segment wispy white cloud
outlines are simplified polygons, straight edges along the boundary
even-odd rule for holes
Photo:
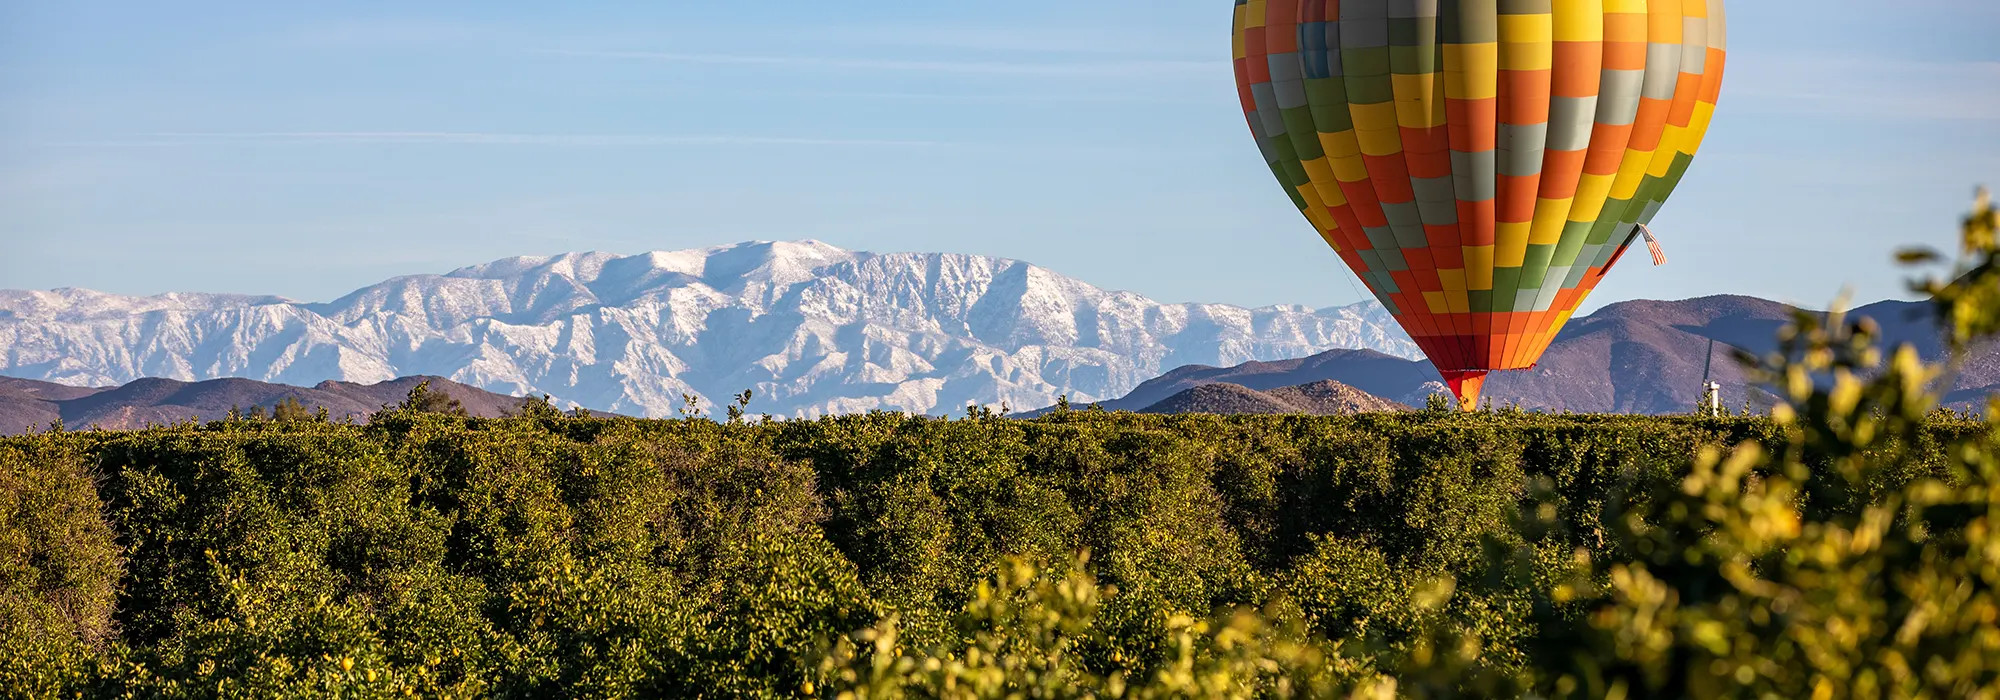
[[[1227,74],[1227,63],[1215,61],[1178,60],[1054,61],[969,61],[739,54],[684,52],[625,51],[550,49],[539,53],[588,58],[635,60],[701,65],[785,67],[850,71],[887,71],[954,74],[1101,78],[1106,77],[1141,78],[1178,78]]]
[[[932,48],[961,52],[1028,53],[1055,54],[1157,56],[1166,51],[1179,55],[1193,53],[1197,57],[1205,47],[1212,53],[1227,50],[1227,36],[1180,29],[1176,35],[1160,30],[1060,26],[915,24],[874,24],[797,27],[784,29],[785,45],[820,44],[855,46]]]
[[[844,99],[987,103],[1087,103],[1204,104],[1214,102],[1209,95],[1185,92],[1166,92],[1151,94],[1086,90],[1070,93],[982,92],[971,91],[951,92],[894,91],[819,91],[804,90],[794,91],[746,93],[733,93],[729,96],[781,97],[787,99]]]
[[[499,145],[611,147],[736,146],[926,147],[946,144],[939,141],[838,138],[815,138],[730,135],[576,134],[416,131],[331,131],[327,132],[176,132],[145,134],[136,139],[90,142],[107,145],[171,145],[193,143],[224,143],[233,142],[288,143]]]

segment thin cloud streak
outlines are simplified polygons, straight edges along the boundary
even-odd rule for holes
[[[1060,25],[1027,26],[900,24],[804,26],[784,33],[784,44],[794,46],[810,42],[881,47],[902,47],[1030,54],[1134,55],[1158,52],[1162,49],[1210,48],[1219,53],[1227,49],[1227,36],[1220,41],[1211,33],[1185,31],[1176,35],[1093,26],[1085,28]]]
[[[1128,103],[1151,104],[1208,104],[1214,101],[1207,96],[1186,95],[1180,96],[1080,92],[1071,94],[1039,93],[974,93],[867,91],[775,91],[759,93],[736,93],[731,96],[746,97],[845,99],[866,99],[919,101],[993,103]]]
[[[537,53],[586,58],[637,60],[703,65],[778,66],[840,70],[892,71],[978,75],[1077,77],[1144,77],[1179,78],[1194,75],[1227,75],[1215,61],[1168,60],[1148,60],[1059,63],[993,61],[953,61],[845,58],[837,57],[586,50],[548,49]]]
[[[868,139],[775,137],[732,135],[559,134],[468,132],[385,131],[381,132],[177,132],[146,134],[137,141],[106,141],[92,143],[108,145],[177,145],[193,143],[228,143],[232,142],[293,143],[499,145],[615,147],[725,146],[756,145],[792,146],[923,147],[949,145],[940,141]]]

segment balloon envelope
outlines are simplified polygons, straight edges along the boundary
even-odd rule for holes
[[[1233,51],[1241,101],[1262,154],[1296,206],[1424,350],[1469,408],[1487,371],[1529,369],[1679,183],[1707,131],[1721,86],[1727,44],[1722,0],[1237,0]]]

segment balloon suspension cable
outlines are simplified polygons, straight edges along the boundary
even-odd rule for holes
[[[1469,371],[1441,371],[1440,373],[1458,402],[1461,410],[1468,412],[1476,411],[1479,407],[1484,384],[1489,372],[1484,370],[1471,370]]]

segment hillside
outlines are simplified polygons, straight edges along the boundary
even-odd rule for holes
[[[436,377],[410,377],[369,385],[330,381],[306,388],[231,378],[192,383],[156,378],[142,379],[114,388],[82,389],[31,380],[0,378],[0,435],[13,435],[45,427],[59,419],[69,428],[135,429],[151,425],[167,425],[194,419],[207,421],[225,418],[233,408],[247,412],[258,406],[267,410],[290,398],[310,409],[325,408],[332,419],[364,421],[383,406],[401,403],[418,383],[430,380],[432,389],[459,401],[470,415],[495,418],[521,403],[522,399],[500,395]]]
[[[1231,415],[1245,414],[1326,415],[1347,415],[1408,410],[1407,406],[1373,396],[1336,381],[1321,381],[1308,384],[1261,391],[1231,383],[1214,383],[1195,386],[1141,410],[1142,413],[1169,414],[1195,413]]]
[[[1704,368],[1723,386],[1723,404],[1736,409],[1753,397],[1742,371],[1731,358],[1734,348],[1761,354],[1775,350],[1777,331],[1792,319],[1793,307],[1749,297],[1721,296],[1679,301],[1639,301],[1614,304],[1570,324],[1534,370],[1495,373],[1485,389],[1488,402],[1557,411],[1664,414],[1689,411],[1698,402]],[[1197,365],[1178,368],[1144,384],[1123,398],[1100,403],[1111,410],[1142,410],[1195,387],[1223,382],[1262,391],[1326,380],[1338,381],[1367,393],[1411,405],[1422,405],[1430,394],[1444,391],[1431,364],[1364,350],[1337,350],[1302,358],[1219,367]],[[1856,309],[1854,316],[1876,319],[1888,344],[1911,343],[1928,360],[1942,359],[1942,347],[1922,303],[1884,302]],[[1991,345],[1967,358],[1953,385],[1952,401],[1966,402],[2000,391],[2000,349]],[[1712,367],[1706,363],[1711,340],[1716,341]]]

